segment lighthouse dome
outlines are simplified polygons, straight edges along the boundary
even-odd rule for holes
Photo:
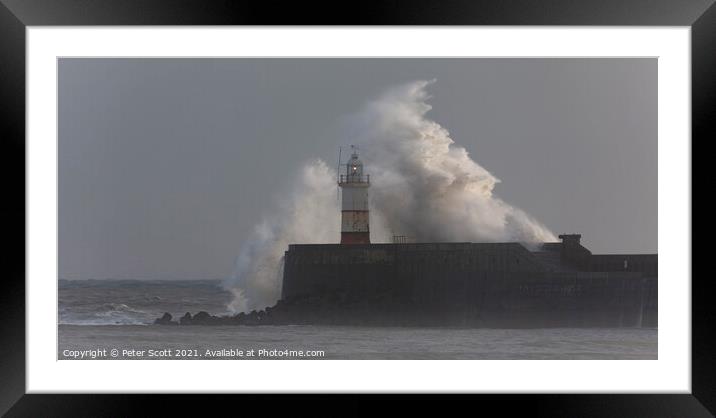
[[[350,177],[350,175],[358,175],[358,176],[362,175],[363,168],[363,164],[356,153],[353,153],[350,159],[347,164],[347,173]]]

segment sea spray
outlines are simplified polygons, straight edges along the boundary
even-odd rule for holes
[[[233,293],[234,298],[228,308],[234,312],[245,312],[273,305],[280,296],[283,256],[290,243],[327,243],[334,242],[339,234],[339,222],[332,222],[340,212],[335,194],[335,172],[322,160],[315,160],[305,164],[287,196],[277,201],[275,211],[267,215],[255,229],[242,248],[237,258],[234,274],[223,285]]]
[[[445,128],[425,116],[432,107],[427,103],[430,97],[426,89],[433,81],[417,81],[390,89],[352,118],[351,140],[360,147],[366,170],[371,173],[370,201],[372,242],[386,242],[392,234],[407,236],[419,242],[455,241],[476,242],[518,241],[530,245],[540,242],[557,240],[555,235],[523,211],[508,204],[492,194],[498,179],[474,161],[464,147],[456,145]],[[235,312],[245,312],[273,305],[280,298],[282,258],[290,243],[337,243],[339,239],[340,210],[336,197],[335,171],[320,159],[306,164],[288,196],[278,202],[276,211],[262,221],[240,251],[233,276],[224,285],[234,293],[234,299],[228,308]]]
[[[430,98],[426,90],[431,81],[418,81],[391,89],[380,98],[367,106],[356,119],[359,125],[354,139],[360,146],[363,159],[372,174],[371,202],[389,227],[400,234],[412,237],[420,242],[445,241],[492,242],[503,241],[536,242],[553,241],[557,238],[545,227],[520,210],[510,205],[492,194],[499,180],[473,160],[465,148],[455,144],[448,131],[436,122],[425,117],[431,106],[426,102]]]

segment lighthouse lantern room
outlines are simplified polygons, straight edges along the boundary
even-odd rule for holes
[[[357,147],[351,146],[352,150],[351,157],[345,165],[345,174],[339,174],[338,183],[342,193],[341,234],[341,244],[370,244],[369,226],[368,189],[370,185],[370,175],[363,175],[363,165],[358,156]]]

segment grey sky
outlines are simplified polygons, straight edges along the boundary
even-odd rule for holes
[[[453,139],[468,150],[475,161],[503,180],[494,191],[500,198],[525,210],[556,233],[583,233],[583,243],[595,253],[657,251],[657,59],[61,59],[59,66],[59,272],[64,278],[222,278],[231,274],[236,255],[244,239],[306,160],[317,157],[335,165],[338,145],[351,142],[345,130],[347,117],[391,86],[419,79],[438,79],[430,88],[433,110],[427,115],[449,130]]]

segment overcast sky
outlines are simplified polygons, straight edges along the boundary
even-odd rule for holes
[[[430,88],[432,111],[427,115],[449,130],[453,139],[469,151],[473,159],[500,179],[494,194],[531,214],[555,233],[582,233],[584,245],[596,253],[644,253],[657,252],[657,59],[61,59],[59,66],[59,271],[62,278],[224,278],[231,274],[237,252],[251,230],[307,159],[319,157],[335,165],[339,145],[347,145],[344,130],[346,119],[391,86],[419,79],[438,79]]]

